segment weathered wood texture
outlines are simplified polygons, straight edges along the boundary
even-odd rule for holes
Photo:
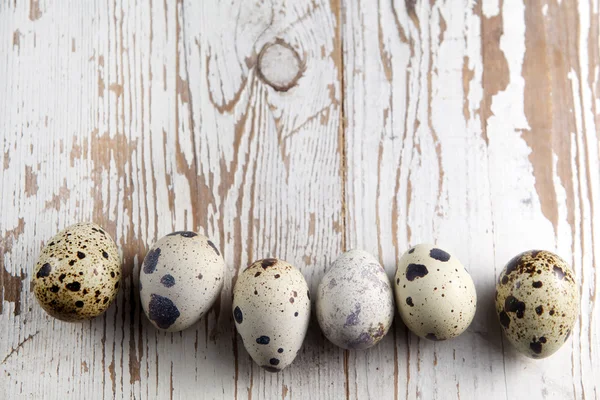
[[[597,0],[437,0],[163,1],[0,1],[0,398],[265,398],[582,399],[600,398],[600,311],[596,305],[600,251],[600,82],[599,5]],[[343,250],[359,246],[377,255],[392,275],[396,259],[412,244],[432,241],[447,244],[469,268],[479,293],[478,313],[467,333],[452,341],[435,343],[418,339],[396,318],[393,329],[376,348],[363,352],[341,351],[323,338],[314,319],[304,346],[295,363],[281,374],[268,374],[253,364],[232,326],[230,294],[238,271],[256,258],[281,257],[301,268],[313,291],[330,262]],[[549,360],[537,362],[518,356],[502,336],[492,308],[495,278],[508,258],[531,247],[554,250],[572,263],[581,292],[581,314],[568,344]],[[125,271],[120,296],[103,318],[72,325],[53,320],[39,308],[30,290],[31,271],[44,241],[62,228],[80,220],[94,220],[107,228],[122,250]],[[196,327],[174,335],[158,332],[144,319],[136,292],[136,273],[149,245],[161,235],[183,228],[206,232],[223,251],[229,274],[218,305]]]

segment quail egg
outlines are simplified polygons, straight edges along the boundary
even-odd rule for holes
[[[348,349],[364,349],[374,346],[384,337],[392,324],[395,311],[392,287],[384,269],[372,255],[362,250],[355,249],[343,253],[333,264],[322,279],[319,285],[316,298],[316,311],[319,324],[326,337],[337,346]]]
[[[121,260],[116,246],[112,238],[99,226],[93,223],[78,223],[63,230],[49,240],[42,250],[35,268],[33,279],[35,296],[44,310],[53,317],[65,321],[76,321],[94,318],[105,312],[118,294],[121,271]]]
[[[236,328],[241,337],[246,349],[256,363],[270,372],[278,372],[292,363],[301,347],[307,331],[310,317],[310,295],[307,284],[301,272],[287,262],[273,258],[269,258],[255,262],[239,275],[233,291],[233,316]]]
[[[395,290],[397,307],[404,322],[411,331],[421,337],[436,341],[448,339],[458,336],[468,328],[475,314],[477,301],[475,288],[472,278],[458,259],[449,252],[437,246],[428,244],[420,244],[408,250],[399,260],[395,278]]]
[[[519,254],[509,261],[501,273],[496,288],[496,310],[503,330],[509,340],[520,353],[532,358],[545,358],[556,352],[568,338],[579,313],[579,292],[571,269],[563,259],[548,251],[533,250]]]
[[[156,242],[150,249],[146,255],[140,271],[139,286],[142,307],[146,315],[156,328],[171,332],[184,330],[197,322],[210,308],[219,296],[224,282],[225,264],[220,252],[213,242],[203,235],[188,231],[179,231],[168,234]]]

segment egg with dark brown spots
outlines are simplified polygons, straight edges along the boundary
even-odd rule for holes
[[[301,272],[285,261],[273,258],[268,258],[255,262],[242,272],[239,275],[233,291],[233,299],[232,310],[236,328],[242,339],[244,346],[254,361],[269,372],[277,372],[285,368],[293,362],[303,343],[310,319],[310,295],[307,284]]]
[[[325,336],[333,343],[340,347],[348,349],[365,349],[376,345],[387,333],[392,323],[395,312],[392,287],[384,269],[378,261],[370,254],[362,250],[355,249],[346,252],[336,259],[322,279],[317,290],[316,303],[316,311],[318,322]]]
[[[225,269],[224,259],[214,242],[205,236],[192,231],[179,231],[168,234],[156,242],[149,250],[145,257],[140,271],[139,282],[140,297],[143,310],[148,318],[157,329],[172,332],[184,330],[199,321],[208,311],[219,297],[224,283]]]
[[[511,259],[500,274],[496,287],[496,311],[503,330],[509,340],[519,352],[529,357],[538,359],[548,357],[557,351],[568,338],[579,313],[579,294],[572,270],[565,261],[558,256],[548,251],[533,250],[522,253]]]
[[[468,328],[475,314],[477,301],[476,291],[472,278],[456,256],[438,246],[429,244],[420,244],[406,251],[398,262],[394,284],[396,299],[396,304],[403,321],[411,331],[421,337],[435,341],[445,340],[458,336]]]
[[[44,310],[57,319],[70,322],[89,319],[99,316],[107,310],[118,293],[121,274],[121,260],[116,246],[112,238],[99,226],[93,223],[79,223],[68,227],[49,240],[42,250],[35,268],[33,279],[35,296]]]

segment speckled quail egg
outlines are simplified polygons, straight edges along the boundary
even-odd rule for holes
[[[225,263],[219,251],[212,241],[200,234],[188,231],[179,231],[168,234],[156,242],[150,249],[145,258],[140,271],[139,286],[142,307],[146,315],[156,328],[171,332],[184,330],[197,322],[210,308],[219,296],[224,283]]]
[[[560,257],[548,251],[532,250],[520,254],[509,261],[500,275],[496,288],[496,309],[502,327],[507,337],[520,353],[532,358],[545,358],[557,351],[568,338],[579,313],[579,292],[571,269]]]
[[[93,223],[79,223],[68,227],[52,237],[42,250],[35,268],[33,280],[35,296],[44,310],[53,317],[68,322],[94,318],[105,312],[117,296],[121,274],[121,260],[116,246],[112,238],[99,226]]]
[[[431,244],[420,244],[408,250],[399,260],[395,278],[395,290],[397,307],[404,322],[411,331],[421,337],[436,341],[449,339],[458,336],[468,328],[475,314],[476,308],[476,291],[472,278],[458,259],[449,252]]]
[[[316,310],[318,322],[325,336],[337,346],[348,349],[365,349],[373,346],[379,342],[388,331],[393,321],[395,311],[392,287],[384,269],[372,255],[362,250],[355,249],[346,252],[337,258],[320,282],[316,297]]]
[[[239,275],[233,291],[233,314],[236,328],[242,339],[246,349],[256,363],[270,372],[278,372],[292,363],[301,347],[307,331],[310,317],[310,295],[307,284],[301,272],[287,262],[269,257],[255,262]]]

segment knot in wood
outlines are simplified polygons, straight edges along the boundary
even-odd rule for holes
[[[266,44],[261,50],[259,54],[257,63],[258,75],[261,80],[278,91],[285,92],[296,85],[304,70],[304,66],[297,51],[288,44],[280,39],[272,43]]]

